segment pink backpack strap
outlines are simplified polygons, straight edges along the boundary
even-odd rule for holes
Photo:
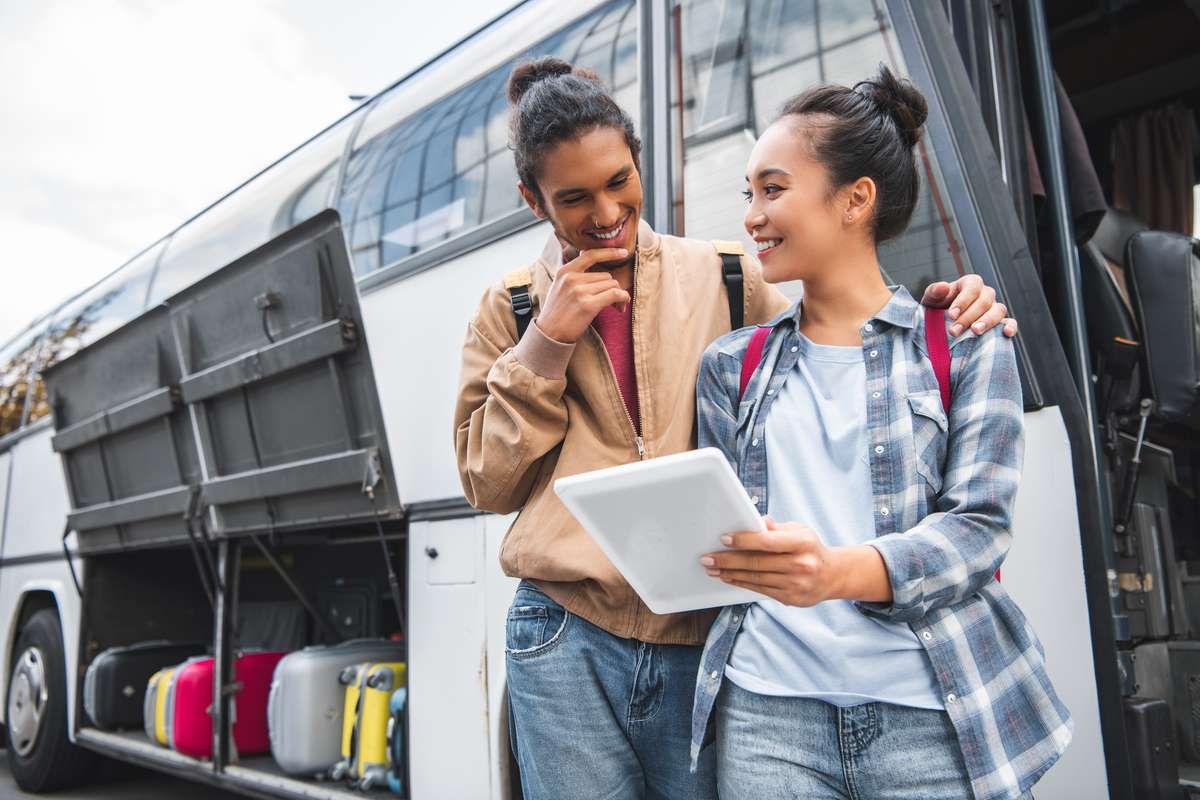
[[[925,307],[925,329],[927,349],[939,386],[943,408],[948,417],[951,407],[951,397],[950,376],[951,360],[945,326],[945,309]],[[999,569],[994,574],[997,581],[1002,577]]]
[[[950,374],[951,362],[945,326],[945,309],[925,307],[925,329],[927,349],[939,387],[944,411],[949,414],[951,403]]]
[[[741,368],[738,398],[738,402],[740,402],[751,379],[761,362],[765,343],[772,329],[768,327],[757,327],[752,335],[743,358]]]

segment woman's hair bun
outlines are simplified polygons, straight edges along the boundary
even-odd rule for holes
[[[928,108],[926,100],[919,90],[907,79],[898,79],[886,65],[881,64],[878,75],[873,79],[861,82],[855,86],[855,90],[870,97],[882,111],[891,116],[908,147],[914,147],[920,140],[923,126],[928,116]]]
[[[536,59],[525,61],[516,65],[511,72],[507,85],[507,95],[511,104],[516,105],[524,94],[536,83],[542,80],[572,73],[574,69],[571,64],[561,59],[553,57],[544,57]]]

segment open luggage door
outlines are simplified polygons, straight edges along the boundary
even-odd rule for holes
[[[210,533],[222,535],[333,525],[401,515],[377,393],[348,253],[337,212],[325,211],[193,285],[121,329],[47,371],[46,380],[56,409],[54,447],[62,454],[73,506],[69,525],[79,531],[81,551],[131,547],[143,542],[163,543],[189,536],[186,516],[202,517]]]

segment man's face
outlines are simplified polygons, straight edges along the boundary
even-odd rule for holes
[[[538,180],[542,198],[541,203],[524,184],[519,187],[528,204],[540,218],[547,218],[552,222],[556,235],[565,246],[580,251],[601,248],[624,248],[632,254],[627,262],[605,264],[605,268],[614,269],[632,262],[637,242],[637,232],[643,201],[639,171],[621,131],[601,126],[575,139],[561,142],[544,155]]]

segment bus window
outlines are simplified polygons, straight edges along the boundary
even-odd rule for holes
[[[678,0],[675,11],[681,21],[674,62],[681,67],[682,97],[673,97],[673,119],[682,129],[683,152],[682,201],[684,234],[705,238],[743,239],[743,167],[756,138],[787,99],[808,87],[822,83],[852,84],[870,76],[881,61],[903,76],[907,72],[884,4],[864,0]],[[923,188],[907,233],[879,248],[881,260],[890,282],[905,284],[917,298],[929,282],[954,279],[972,269],[964,254],[958,224],[946,196],[934,151],[923,141],[917,153]],[[794,294],[797,286],[784,286],[785,293]]]
[[[339,164],[347,141],[365,106],[341,119],[296,150],[270,166],[180,228],[172,235],[150,290],[149,305],[155,305],[205,276],[258,247],[299,222],[328,207]]]
[[[39,347],[37,370],[27,423],[32,422],[48,414],[50,409],[41,377],[41,371],[70,356],[140,314],[144,308],[148,286],[156,262],[165,244],[164,239],[137,256],[124,266],[64,305],[57,311]]]
[[[517,178],[508,146],[505,83],[515,61],[531,56],[552,54],[593,70],[612,88],[615,97],[637,119],[637,16],[631,0],[617,0],[606,5],[461,88],[357,145],[349,160],[338,208],[349,233],[356,275],[362,276],[392,265],[467,232],[512,216],[514,225],[521,224],[523,204],[516,189]],[[389,114],[391,107],[385,97],[371,114]],[[363,129],[374,130],[370,117]]]
[[[23,423],[31,378],[35,373],[40,340],[46,326],[45,318],[24,331],[0,351],[0,438],[19,429]]]

